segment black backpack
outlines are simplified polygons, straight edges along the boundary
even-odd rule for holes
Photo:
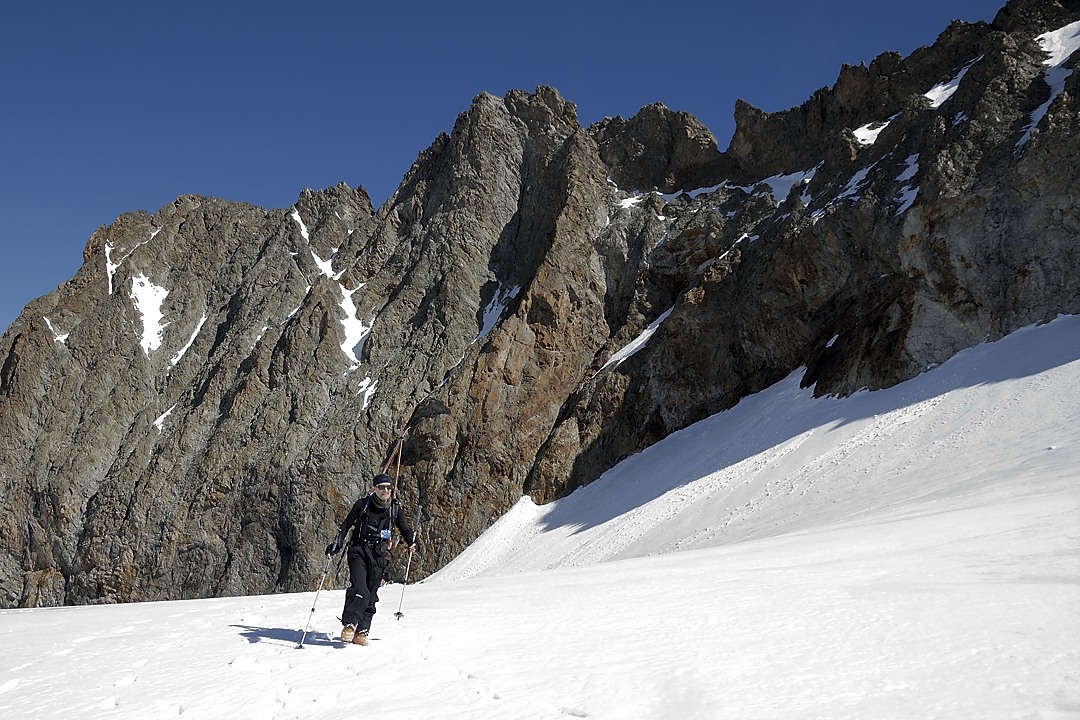
[[[371,496],[369,495],[365,500],[363,508],[352,528],[354,540],[364,542],[375,542],[379,540],[392,544],[393,529],[394,521],[399,515],[402,507],[397,498],[392,498],[387,512],[380,520],[377,525],[373,523],[368,523]]]

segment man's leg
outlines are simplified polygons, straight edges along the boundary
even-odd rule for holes
[[[358,632],[367,635],[370,630],[373,617],[376,612],[376,604],[378,600],[378,591],[381,584],[385,567],[388,561],[387,556],[372,549],[370,553],[370,561],[367,567],[368,573],[366,580],[366,591],[367,601],[358,625]]]
[[[342,624],[356,627],[361,623],[369,600],[368,580],[369,572],[367,560],[360,546],[354,546],[348,550],[348,560],[350,576],[350,585],[345,594],[345,603],[342,614]]]

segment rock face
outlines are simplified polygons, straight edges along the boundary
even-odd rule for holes
[[[844,67],[836,84],[789,111],[766,114],[740,101],[728,151],[692,116],[657,105],[583,129],[573,105],[551,89],[478,97],[450,131],[422,152],[395,195],[376,211],[363,189],[304,191],[293,208],[277,211],[189,195],[155,212],[127,214],[89,238],[80,272],[54,292],[30,303],[0,342],[0,607],[184,598],[311,589],[319,579],[323,549],[350,503],[384,465],[404,426],[399,492],[425,546],[414,579],[447,563],[525,493],[547,502],[595,479],[620,459],[800,369],[819,396],[889,386],[920,373],[965,348],[1080,307],[1080,113],[1076,59],[1042,35],[1080,21],[1079,3],[1023,0],[1009,3],[991,25],[953,23],[934,44],[905,58],[887,52],[865,68]],[[1075,45],[1078,25],[1053,37]]]

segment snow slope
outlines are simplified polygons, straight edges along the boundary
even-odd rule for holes
[[[0,611],[0,717],[9,718],[513,718],[1080,718],[1080,317],[1067,317],[961,353],[939,368],[889,390],[815,400],[791,378],[628,459],[586,488],[543,508],[524,500],[454,562],[424,584],[385,586],[370,647],[334,647],[343,578],[314,599],[315,593],[132,605]],[[310,615],[313,629],[302,650],[296,646]]]
[[[538,508],[526,497],[490,531],[438,575],[445,579],[536,570],[728,544],[870,516],[928,508],[977,493],[1014,492],[1031,482],[1074,481],[1079,477],[1075,440],[1080,438],[1080,414],[1075,393],[1060,389],[1058,381],[1074,388],[1080,351],[1080,318],[1068,317],[1043,328],[1026,328],[1003,341],[966,350],[942,367],[888,390],[860,393],[845,399],[812,399],[812,389],[799,389],[800,370],[764,393],[749,397],[731,410],[706,419],[627,460],[567,499]]]

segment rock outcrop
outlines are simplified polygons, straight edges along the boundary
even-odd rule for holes
[[[304,191],[291,209],[273,210],[189,195],[157,211],[126,214],[89,238],[80,272],[54,292],[30,303],[0,342],[0,607],[185,598],[309,589],[321,573],[323,548],[350,502],[384,464],[404,427],[399,492],[424,541],[419,576],[443,566],[525,493],[545,503],[588,483],[622,458],[799,370],[820,396],[883,387],[908,379],[969,346],[1080,308],[1080,114],[1076,58],[1043,33],[1075,49],[1080,9],[1077,2],[1013,0],[990,25],[953,23],[934,44],[905,58],[887,52],[865,68],[844,67],[837,82],[794,109],[769,115],[739,102],[736,131],[726,152],[693,116],[654,104],[633,117],[580,127],[574,106],[551,88],[478,96],[452,129],[422,152],[393,197],[376,210],[362,188]]]

